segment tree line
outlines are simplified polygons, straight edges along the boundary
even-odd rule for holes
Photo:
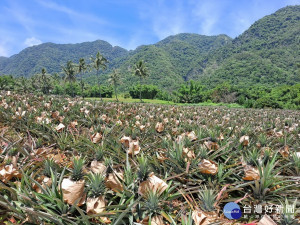
[[[46,69],[42,68],[40,73],[36,74],[30,78],[27,79],[23,76],[16,78],[6,75],[0,77],[0,88],[7,90],[15,90],[25,92],[40,92],[44,94],[49,94],[70,95],[72,98],[80,94],[83,98],[88,97],[99,97],[102,102],[103,97],[112,97],[113,93],[115,94],[117,102],[118,100],[118,86],[121,82],[121,72],[115,68],[108,78],[109,85],[100,85],[100,71],[107,69],[108,60],[99,52],[97,52],[96,56],[90,58],[90,63],[87,63],[84,58],[80,58],[78,64],[75,63],[70,60],[64,65],[61,66],[62,72],[61,70],[62,77],[59,73],[48,74]],[[142,79],[150,75],[144,61],[140,60],[133,67],[132,73],[139,78],[141,87]],[[96,71],[97,85],[91,85],[85,82],[84,79],[85,73]],[[139,93],[140,101],[142,101],[142,88],[140,88]]]
[[[199,103],[204,102],[221,103],[237,103],[246,107],[253,108],[277,108],[300,109],[300,84],[290,85],[283,85],[275,87],[268,87],[261,85],[254,85],[247,87],[239,87],[226,82],[218,85],[213,88],[196,81],[190,80],[183,84],[171,93],[163,90],[156,85],[143,84],[143,79],[148,76],[150,72],[144,61],[140,60],[135,63],[130,71],[139,78],[139,83],[132,85],[124,96],[139,99],[142,103],[142,99],[158,99],[181,103]],[[45,68],[42,68],[41,72],[28,79],[21,77],[15,78],[11,76],[0,76],[0,89],[21,91],[22,92],[40,92],[44,94],[69,95],[73,97],[77,96],[86,97],[99,97],[102,102],[103,98],[111,98],[114,94],[118,102],[118,87],[121,83],[122,76],[119,70],[114,69],[110,75],[108,81],[109,85],[101,85],[100,80],[100,71],[107,69],[108,60],[98,52],[95,57],[91,57],[88,64],[84,58],[79,59],[78,64],[69,61],[62,67],[62,77],[58,73],[48,74]],[[97,84],[92,86],[84,81],[85,73],[96,71]]]

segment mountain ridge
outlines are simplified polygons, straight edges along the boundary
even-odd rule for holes
[[[122,88],[126,88],[137,80],[129,70],[135,62],[141,59],[145,60],[150,70],[150,75],[145,81],[146,83],[155,84],[170,91],[186,81],[191,79],[198,80],[210,86],[214,86],[220,83],[227,82],[234,84],[252,84],[259,83],[266,85],[275,86],[281,84],[293,84],[299,82],[296,65],[300,62],[300,37],[300,5],[283,8],[254,22],[245,32],[233,39],[224,34],[209,36],[191,33],[183,33],[169,36],[155,44],[138,46],[135,50],[127,50],[118,46],[113,46],[106,41],[99,40],[74,44],[56,44],[50,42],[24,49],[19,53],[8,58],[0,56],[0,74],[11,74],[19,76],[30,76],[40,71],[43,66],[50,73],[61,71],[61,66],[71,59],[76,64],[81,57],[86,59],[100,51],[109,61],[108,70],[101,73],[101,83],[107,82],[108,75],[114,67],[120,69],[123,77]],[[86,75],[87,82],[92,83],[96,80],[93,72]]]

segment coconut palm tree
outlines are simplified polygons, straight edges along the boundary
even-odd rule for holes
[[[115,70],[114,68],[113,73],[110,74],[109,82],[114,86],[115,96],[116,94],[116,99],[118,102],[117,87],[117,86],[120,82],[120,74],[118,70],[116,68]]]
[[[103,55],[101,55],[99,51],[98,51],[95,58],[93,57],[91,57],[92,65],[95,70],[96,68],[97,73],[96,74],[98,82],[98,87],[100,95],[100,98],[102,102],[102,99],[100,87],[100,83],[99,70],[101,69],[106,70],[107,66],[105,65],[109,62],[108,61]]]
[[[83,99],[84,98],[84,94],[83,92],[84,88],[84,84],[83,77],[84,74],[87,69],[87,66],[84,58],[80,58],[78,66],[78,73],[81,75],[80,80],[81,78],[80,83],[82,95]]]
[[[23,76],[22,75],[19,79],[19,85],[22,91],[25,93],[28,91],[28,86],[27,79]]]
[[[59,74],[58,73],[54,73],[52,76],[52,78],[55,82],[59,82],[61,78]]]
[[[142,88],[142,79],[148,76],[149,76],[148,68],[146,66],[144,61],[142,60],[138,61],[134,66],[134,75],[139,77],[140,83],[140,101],[142,102],[141,92]]]
[[[47,76],[47,72],[45,68],[42,68],[40,79],[40,81],[42,84],[42,90],[43,94],[48,94],[51,87],[51,83],[50,78],[51,77]]]
[[[72,61],[68,61],[65,67],[63,65],[62,68],[64,75],[65,73],[64,80],[68,82],[72,85],[73,85],[73,84],[76,80],[76,72],[75,67]],[[74,88],[72,88],[72,97],[74,97]]]

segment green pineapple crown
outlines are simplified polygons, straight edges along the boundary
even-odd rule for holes
[[[246,154],[245,160],[247,164],[252,166],[256,166],[260,164],[259,161],[260,155],[259,150],[258,152],[255,148],[252,152],[251,150],[248,154]]]
[[[8,156],[13,156],[17,155],[18,151],[18,149],[14,147],[15,148],[11,148],[8,152]]]
[[[9,158],[5,161],[5,165],[9,165],[12,164],[12,160],[13,159]]]
[[[208,153],[205,147],[201,146],[200,146],[198,155],[200,159],[207,159],[208,157]]]
[[[107,170],[106,169],[107,173],[111,173],[113,170],[113,160],[110,158],[105,158],[104,161],[104,165],[106,166]]]
[[[281,213],[280,220],[280,224],[287,225],[297,225],[299,224],[297,220],[296,213],[297,215],[297,198],[293,201],[295,202],[290,203],[288,199],[286,198],[285,197],[285,202],[283,203],[280,201],[283,208],[282,215]],[[286,207],[288,207],[292,209],[295,209],[290,212],[288,212]]]
[[[98,161],[102,161],[104,154],[103,148],[104,147],[100,146],[96,148],[95,153],[95,159]]]
[[[138,139],[137,138],[137,133],[136,132],[132,132],[131,138],[134,140]]]
[[[149,170],[149,166],[147,158],[146,159],[142,153],[141,157],[138,158],[139,165],[139,169],[137,175],[138,175],[138,179],[141,181],[143,181],[147,179],[149,175],[150,171]]]
[[[266,149],[264,153],[264,155],[262,159],[263,164],[266,165],[270,160],[271,162],[272,157],[272,153],[271,150]]]
[[[207,188],[206,186],[203,186],[203,189],[199,191],[198,198],[199,196],[200,202],[201,200],[200,206],[202,209],[203,210],[208,212],[213,211],[215,210],[215,206],[214,206],[216,199],[217,196],[215,191]]]
[[[83,173],[83,167],[85,163],[85,159],[80,157],[79,158],[75,158],[74,156],[73,161],[73,168],[71,178],[74,181],[78,181],[82,179],[84,174]]]
[[[46,159],[44,162],[44,169],[43,174],[48,177],[51,177],[51,170],[54,171],[56,171],[58,167],[58,166],[53,159]]]
[[[161,208],[159,202],[160,202],[159,195],[156,191],[150,190],[149,191],[146,195],[146,202],[145,200],[144,206],[149,213],[150,214],[159,214],[161,212]]]
[[[88,173],[89,185],[89,189],[88,196],[91,197],[95,198],[100,196],[104,194],[105,190],[105,178],[102,174],[96,173],[97,174],[90,173],[89,175]]]

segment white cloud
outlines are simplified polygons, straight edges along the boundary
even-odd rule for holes
[[[199,33],[205,35],[215,35],[219,34],[219,30],[217,30],[218,24],[222,19],[222,12],[225,7],[226,7],[227,3],[226,1],[221,1],[216,4],[216,2],[209,0],[204,0],[200,1],[190,0],[189,3],[193,6],[192,15],[195,20],[198,20],[199,28]]]
[[[84,21],[84,23],[87,21],[95,23],[101,25],[106,25],[109,23],[103,19],[89,13],[78,12],[62,5],[58,4],[54,2],[49,1],[37,0],[38,3],[44,7],[58,12],[61,12],[68,15],[71,19],[73,19],[75,24],[78,24],[78,22]]]
[[[150,21],[151,25],[151,28],[153,32],[160,40],[170,35],[181,33],[185,31],[187,27],[186,19],[186,12],[185,12],[181,1],[175,0],[170,4],[170,2],[163,0],[156,0],[149,2],[140,5],[139,13],[141,19]]]
[[[34,37],[30,37],[32,38],[27,38],[24,42],[24,44],[28,47],[35,46],[33,45],[38,45],[42,43],[42,41]]]
[[[9,56],[7,49],[2,45],[0,43],[0,56],[5,56],[5,57]]]
[[[2,56],[9,57],[10,55],[10,47],[9,49],[11,42],[10,44],[10,40],[6,37],[10,37],[5,35],[8,33],[0,29],[0,33],[2,34],[3,32],[3,36],[0,37],[0,56]]]

